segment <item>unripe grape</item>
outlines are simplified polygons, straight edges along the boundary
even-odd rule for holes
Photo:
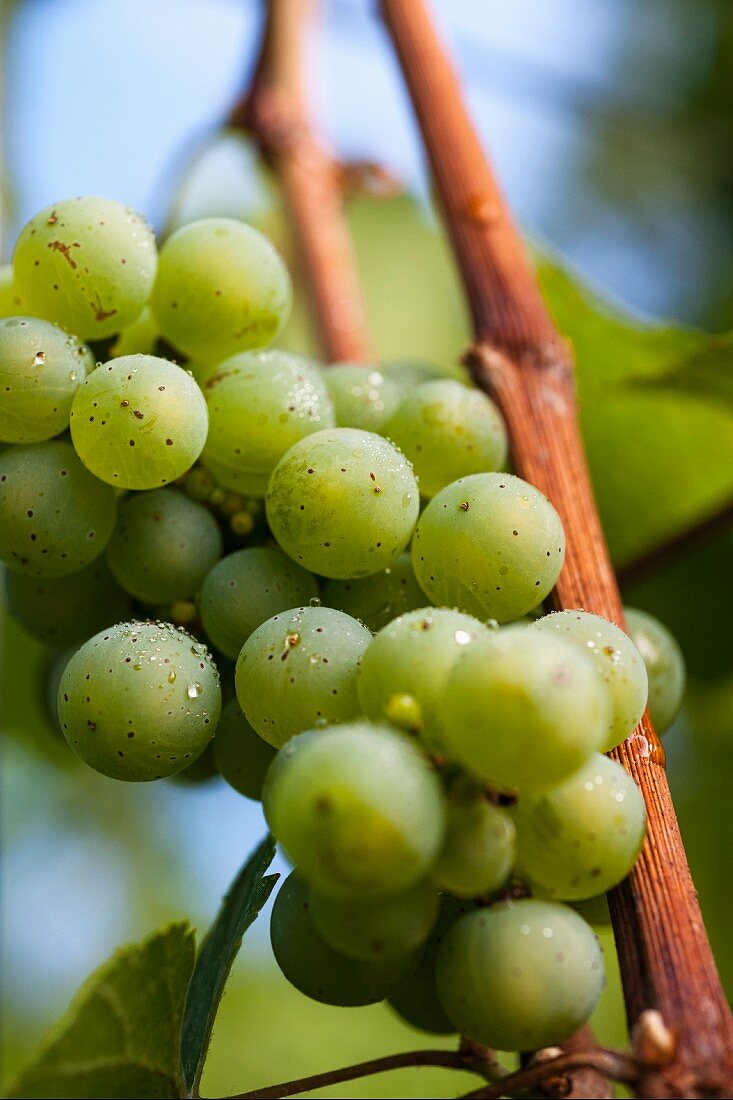
[[[419,509],[418,486],[408,462],[392,444],[374,433],[345,428],[319,431],[292,446],[275,468],[266,494],[267,517],[274,536],[286,553],[312,571],[333,578],[363,577],[380,571],[392,563],[405,548],[413,532]]]
[[[317,930],[311,918],[308,888],[298,872],[293,872],[281,886],[274,903],[270,926],[271,943],[276,960],[287,980],[305,995],[321,1003],[350,1007],[375,1003],[384,999],[415,964],[415,953],[385,960],[359,961],[347,958],[329,946]]]
[[[266,772],[276,755],[276,750],[261,738],[247,722],[236,699],[232,699],[224,706],[213,743],[213,758],[219,773],[239,793],[252,800],[260,800]]]
[[[426,507],[417,525],[412,546],[413,563],[417,580],[433,603],[457,608],[481,618],[492,617],[501,623],[520,618],[545,598],[556,582],[564,562],[565,542],[562,524],[553,506],[537,489],[515,476],[502,473],[484,473],[462,478],[441,490]]]
[[[568,610],[550,614],[538,619],[532,626],[532,630],[545,631],[557,630],[573,642],[578,644],[593,656],[610,692],[612,703],[612,713],[608,731],[601,750],[607,752],[619,745],[634,729],[641,719],[647,702],[648,678],[641,655],[629,636],[613,623],[599,616],[580,610]]]
[[[26,316],[28,312],[26,305],[14,282],[12,264],[0,265],[0,318]]]
[[[671,632],[658,620],[645,612],[631,608],[624,608],[630,635],[642,658],[648,675],[649,687],[648,707],[651,720],[658,733],[662,734],[671,726],[679,713],[684,698],[686,675],[684,659],[679,646]]]
[[[349,957],[366,961],[393,958],[414,950],[424,944],[438,916],[439,895],[436,889],[425,881],[421,881],[408,890],[387,898],[371,901],[363,899],[356,901],[338,899],[310,891],[310,912],[315,926],[329,945]]]
[[[468,615],[443,608],[422,608],[400,616],[382,629],[369,645],[361,663],[357,683],[360,704],[365,715],[377,721],[388,719],[402,726],[394,706],[394,699],[409,697],[417,703],[417,716],[407,709],[405,713],[405,728],[420,735],[425,744],[435,751],[441,751],[443,743],[440,703],[450,671],[464,650],[489,630],[484,624]]]
[[[384,434],[383,427],[398,406],[401,396],[401,390],[398,384],[376,368],[365,364],[349,363],[337,363],[329,366],[324,372],[324,378],[335,407],[336,424],[340,427],[354,428]]]
[[[15,443],[37,442],[52,438],[68,428],[72,400],[80,384],[94,367],[94,359],[89,349],[54,325],[38,318],[13,316],[0,321],[0,441]]]
[[[226,556],[211,569],[204,581],[200,598],[200,613],[204,628],[213,645],[228,657],[236,659],[246,641],[255,630],[274,615],[318,600],[318,584],[313,576],[279,550],[262,547],[254,547],[236,551]]]
[[[100,632],[83,645],[69,661],[60,684],[58,698],[59,721],[67,741],[78,756],[97,771],[114,779],[138,781],[158,779],[182,771],[205,750],[215,731],[221,707],[219,676],[206,648],[181,629],[162,623],[126,622]]]
[[[127,326],[120,333],[110,350],[110,356],[119,357],[134,354],[143,354],[150,355],[154,354],[160,333],[149,306],[145,306],[137,318]],[[191,369],[189,364],[187,369]]]
[[[181,600],[198,592],[207,574],[222,554],[222,537],[217,522],[206,507],[188,498],[182,491],[171,488],[130,495],[119,507],[117,524],[107,549],[107,561],[120,585],[144,603],[161,605]]]
[[[337,608],[362,622],[373,632],[379,631],[398,616],[423,606],[425,602],[425,596],[415,577],[409,553],[402,553],[392,564],[382,571],[365,578],[350,580],[331,579],[324,583],[322,601],[324,605]]]
[[[253,227],[230,218],[205,218],[185,225],[170,236],[161,249],[157,276],[151,299],[153,313],[165,338],[188,356],[205,361],[222,360],[239,352],[269,344],[282,330],[290,312],[292,297],[290,277],[280,256],[270,241]]]
[[[433,364],[422,361],[409,359],[391,360],[381,364],[379,369],[386,375],[390,382],[396,385],[401,399],[413,391],[418,386],[431,381],[440,380],[446,377],[446,371]]]
[[[60,577],[81,570],[102,552],[112,534],[117,508],[113,490],[94,477],[82,464],[69,443],[60,440],[13,447],[0,454],[0,558],[9,568],[33,577]]]
[[[507,446],[505,425],[499,410],[483,392],[452,379],[444,379],[421,384],[402,400],[384,426],[383,433],[397,445],[411,462],[418,481],[422,498],[432,498],[443,488],[459,478],[500,469],[506,460]]]
[[[447,802],[446,832],[441,852],[431,872],[431,880],[442,889],[458,897],[467,898],[490,894],[502,887],[512,873],[515,857],[515,826],[507,810],[490,803],[483,792],[469,782],[457,782],[451,789]]]
[[[13,259],[14,279],[31,315],[42,317],[87,340],[99,340],[118,332],[134,322],[141,312],[151,292],[157,263],[154,235],[141,215],[113,200],[95,197],[80,197],[61,202],[43,210],[30,220],[18,236]]]
[[[320,372],[316,366],[300,356],[276,349],[269,351],[244,352],[224,361],[204,386],[209,414],[210,430],[203,456],[204,464],[213,461],[213,471],[220,485],[249,494],[264,496],[273,468],[294,443],[318,430],[334,426],[333,406]]]
[[[481,637],[460,656],[449,675],[441,704],[443,735],[447,753],[485,782],[530,793],[552,787],[576,770],[601,746],[607,732],[611,711],[611,697],[592,656],[559,634],[537,631],[525,626],[510,626]]]
[[[437,985],[440,999],[456,1030],[495,1049],[529,1051],[560,1043],[586,1022],[596,1006],[604,987],[603,957],[596,937],[582,918],[567,906],[531,899],[524,899],[477,910],[459,919],[446,936],[437,958]]]
[[[131,489],[152,489],[175,480],[187,471],[200,455],[206,439],[208,423],[206,403],[198,386],[186,371],[165,359],[144,355],[121,356],[98,367],[78,390],[71,410],[71,434],[75,449],[86,466],[98,477],[116,487]]]
[[[643,798],[637,786],[620,764],[596,752],[581,768],[562,783],[534,799],[520,797],[514,812],[518,836],[518,858],[522,876],[529,880],[535,893],[557,900],[581,900],[605,893],[626,877],[635,863],[643,842],[646,826],[646,812]]]
[[[257,733],[276,748],[282,746],[293,736],[314,725],[347,721],[359,713],[356,682],[358,666],[371,637],[370,632],[355,620],[333,609],[317,606],[307,606],[276,614],[253,632],[243,646],[236,666],[236,691],[243,712]]]
[[[272,831],[313,889],[338,899],[382,898],[405,890],[425,876],[440,849],[444,828],[444,810],[441,783],[426,759],[412,741],[388,727],[359,721],[300,734],[281,750],[267,774],[263,796],[265,814]]]

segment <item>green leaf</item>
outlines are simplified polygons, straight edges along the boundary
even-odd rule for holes
[[[185,922],[163,928],[141,943],[120,949],[86,981],[35,1062],[6,1090],[8,1098],[138,1098],[172,1098],[184,1096],[179,1059],[179,1040],[186,992],[194,965],[195,935]]]
[[[279,875],[264,876],[275,854],[275,844],[269,833],[240,871],[226,895],[216,918],[201,946],[188,992],[181,1035],[181,1063],[186,1092],[189,1096],[197,1089],[210,1040],[215,1017],[231,967],[240,947],[245,932],[253,922],[266,902]]]

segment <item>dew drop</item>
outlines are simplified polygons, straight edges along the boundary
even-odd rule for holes
[[[197,682],[192,682],[187,685],[186,692],[188,698],[193,699],[200,697],[203,692],[203,688],[201,684]]]

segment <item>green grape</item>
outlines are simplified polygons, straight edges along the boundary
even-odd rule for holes
[[[359,712],[356,681],[359,663],[371,637],[370,632],[354,619],[334,609],[318,606],[306,606],[275,614],[255,630],[243,645],[236,665],[236,690],[240,705],[247,719],[259,735],[278,749],[295,735],[318,723],[338,723],[354,718]]]
[[[397,382],[393,381],[378,369],[370,365],[353,363],[336,363],[324,371],[324,378],[335,407],[335,421],[338,426],[365,430],[382,434],[383,427],[398,405],[402,391]]]
[[[280,751],[267,774],[262,802],[270,829],[313,888],[329,896],[346,899],[385,897],[405,890],[425,876],[438,853],[443,838],[445,814],[440,780],[416,745],[406,737],[388,727],[359,721],[312,730],[295,737]]]
[[[186,364],[186,369],[191,372],[196,381],[202,390],[206,393],[207,382],[219,372],[221,362],[218,360],[211,361],[193,360],[189,360]]]
[[[161,605],[181,600],[198,592],[207,574],[222,555],[222,538],[219,526],[209,510],[177,489],[166,488],[131,495],[120,504],[116,528],[107,548],[107,561],[119,584],[134,597],[148,604]]]
[[[441,1002],[457,1031],[495,1049],[530,1051],[558,1044],[582,1026],[594,1011],[604,987],[603,955],[593,931],[575,911],[560,904],[531,899],[524,899],[478,910],[459,919],[448,932],[438,954],[436,972],[437,987]]]
[[[136,354],[154,355],[159,336],[159,332],[149,306],[145,306],[137,318],[120,333],[110,350],[111,357],[118,357]],[[190,370],[190,365],[186,368]]]
[[[417,525],[412,546],[413,563],[417,580],[433,603],[457,608],[483,618],[488,616],[502,623],[520,618],[545,598],[556,582],[564,562],[565,540],[561,522],[553,506],[537,489],[515,476],[502,473],[484,473],[462,478],[441,490],[426,507]]]
[[[214,735],[221,707],[220,677],[205,646],[172,624],[132,621],[103,630],[84,644],[69,661],[59,686],[58,703],[59,722],[73,751],[92,768],[111,778],[145,782],[178,773],[200,756]]]
[[[279,460],[294,443],[320,429],[334,426],[333,405],[318,368],[298,355],[276,349],[271,351],[245,352],[226,360],[205,384],[210,424],[210,430],[203,456],[204,465],[213,460],[216,479],[223,487],[264,497],[271,474]]]
[[[266,772],[277,751],[256,734],[244,717],[236,699],[231,699],[223,709],[213,743],[213,757],[218,771],[230,786],[249,799],[260,800],[262,796],[262,788]]]
[[[319,588],[314,577],[277,549],[254,547],[240,550],[226,556],[213,567],[206,577],[200,595],[200,612],[202,624],[212,644],[229,658],[236,659],[246,641],[255,630],[275,615],[318,600]]]
[[[440,898],[436,889],[425,881],[420,881],[411,888],[392,897],[372,901],[363,899],[357,901],[334,898],[310,891],[310,915],[317,929],[329,945],[348,957],[366,961],[393,958],[417,949],[425,943],[438,915]]]
[[[373,575],[390,565],[404,549],[412,536],[420,505],[417,484],[408,462],[392,444],[376,434],[345,428],[319,431],[293,445],[276,466],[267,491],[266,514],[273,534],[286,553],[309,569],[324,576],[343,579]]]
[[[46,667],[44,681],[44,704],[47,715],[55,732],[63,739],[63,732],[58,717],[58,708],[57,703],[59,687],[67,664],[76,651],[76,645],[59,651],[51,658]]]
[[[522,877],[529,880],[534,893],[557,900],[581,900],[605,893],[626,877],[635,863],[643,842],[646,825],[646,812],[642,795],[633,780],[617,762],[595,752],[582,767],[562,783],[535,799],[520,798],[514,813],[518,839],[518,856]]]
[[[68,429],[72,400],[80,384],[95,366],[90,350],[55,326],[41,319],[29,317],[10,317],[0,320],[0,441],[14,443],[29,443],[47,440]]]
[[[168,777],[169,781],[176,785],[184,787],[198,787],[220,778],[214,760],[212,748],[213,742],[209,742],[200,756],[180,772]]]
[[[357,681],[359,699],[363,713],[377,722],[388,716],[393,723],[401,725],[399,708],[393,702],[404,697],[414,700],[414,708],[407,706],[404,710],[404,727],[418,734],[430,749],[440,752],[443,744],[443,729],[439,708],[450,670],[466,648],[489,630],[484,624],[463,613],[442,608],[423,608],[401,616],[384,627],[371,642],[363,658]]]
[[[335,607],[359,620],[373,632],[377,632],[398,616],[423,606],[425,602],[425,595],[415,579],[410,553],[403,553],[387,568],[368,577],[356,580],[327,580],[323,587],[323,603],[328,606]]]
[[[405,396],[384,427],[384,432],[403,452],[413,465],[422,498],[432,498],[443,488],[458,478],[500,469],[506,460],[507,445],[505,424],[499,410],[486,395],[455,380],[446,379],[424,383]]]
[[[318,932],[311,918],[307,886],[296,870],[287,878],[279,890],[273,907],[270,926],[271,942],[276,960],[287,980],[306,996],[322,1003],[347,1007],[363,1006],[383,1000],[415,964],[414,955],[365,962],[347,958],[329,946]]]
[[[397,988],[390,996],[389,1003],[404,1021],[419,1029],[437,1034],[452,1034],[456,1029],[446,1014],[438,996],[436,981],[436,960],[441,945],[449,930],[461,916],[476,909],[475,903],[443,895],[441,901],[439,916],[427,942],[426,947],[416,968]]]
[[[207,218],[192,222],[174,232],[161,248],[157,275],[151,299],[152,311],[166,339],[189,357],[203,361],[221,360],[242,351],[268,344],[278,336],[288,318],[292,301],[292,289],[289,274],[279,254],[268,239],[250,225],[227,218]]]
[[[99,558],[80,571],[56,578],[36,577],[7,570],[5,577],[5,586],[7,605],[11,615],[30,633],[48,645],[63,647],[81,643],[106,626],[129,617],[131,610],[130,596],[118,586],[103,557]]]
[[[202,502],[208,502],[216,487],[213,475],[202,466],[196,465],[184,477],[183,488],[187,495],[193,499]]]
[[[59,577],[81,570],[102,552],[110,538],[115,522],[117,506],[113,490],[95,478],[82,464],[69,443],[60,440],[14,447],[0,453],[0,558],[9,568],[33,577]]]
[[[113,200],[95,197],[80,197],[58,203],[41,211],[30,220],[19,235],[13,258],[14,279],[30,313],[52,322],[86,340],[99,340],[123,330],[138,318],[151,292],[156,270],[157,258],[153,232],[141,215]]]
[[[678,644],[669,630],[658,620],[645,612],[631,608],[624,608],[630,636],[642,657],[648,675],[649,687],[648,707],[651,720],[658,733],[662,734],[671,726],[679,713],[684,698],[686,675],[684,659]]]
[[[599,616],[580,610],[568,610],[543,616],[532,625],[532,629],[543,632],[557,631],[589,652],[594,658],[611,695],[612,711],[608,729],[601,751],[607,752],[619,745],[634,729],[641,719],[647,702],[648,676],[641,655],[628,635],[611,622]]]
[[[12,264],[0,265],[0,318],[23,316],[28,314],[27,307],[14,282]]]
[[[71,434],[75,449],[84,463],[97,477],[119,488],[136,489],[157,488],[183,475],[201,454],[207,436],[208,418],[205,400],[197,384],[187,372],[166,360],[144,354],[120,357],[98,367],[78,390],[71,410]]]
[[[447,821],[445,839],[439,856],[431,872],[431,879],[440,889],[449,891],[457,897],[468,898],[489,894],[502,887],[512,873],[515,855],[515,826],[507,810],[490,803],[483,792],[469,782],[458,782],[451,788],[447,802]]]
[[[611,712],[611,697],[592,656],[559,634],[535,631],[520,624],[492,632],[468,646],[450,672],[441,703],[445,750],[478,778],[502,788],[515,788],[530,793],[554,786],[580,767],[593,752],[599,750],[606,736]]]
[[[379,369],[391,382],[397,386],[399,393],[399,400],[411,393],[415,388],[427,382],[444,379],[446,375],[446,371],[436,365],[410,359],[400,359],[382,363]]]

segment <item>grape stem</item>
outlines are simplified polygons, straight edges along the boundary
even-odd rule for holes
[[[554,328],[520,237],[467,112],[458,79],[421,0],[380,0],[380,9],[397,52],[429,158],[437,194],[469,304],[475,338],[464,358],[478,386],[495,397],[506,419],[516,472],[546,494],[560,513],[566,533],[567,556],[551,602],[558,609],[583,607],[624,626],[621,599],[597,511],[578,425],[572,350]],[[638,1096],[725,1097],[733,1095],[733,1020],[720,983],[685,854],[664,769],[664,752],[646,714],[636,732],[612,754],[624,765],[642,790],[648,813],[648,835],[635,870],[609,897],[628,1018],[632,1027],[646,1009],[657,1009],[678,1038],[676,1057],[668,1066],[645,1069],[636,1082]]]
[[[639,1078],[640,1068],[633,1056],[625,1052],[603,1048],[593,1050],[566,1052],[550,1059],[534,1063],[502,1078],[498,1081],[464,1094],[464,1100],[497,1100],[504,1096],[517,1094],[545,1085],[546,1095],[568,1097],[568,1076],[573,1070],[590,1069],[610,1079],[627,1084],[634,1084]]]
[[[302,269],[302,284],[308,288],[312,301],[312,312],[323,354],[328,361],[368,361],[372,356],[361,289],[357,275],[353,247],[343,215],[342,174],[334,170],[334,162],[316,138],[308,108],[305,56],[318,11],[318,0],[269,0],[260,53],[249,88],[229,115],[229,126],[252,133],[278,174]]]

